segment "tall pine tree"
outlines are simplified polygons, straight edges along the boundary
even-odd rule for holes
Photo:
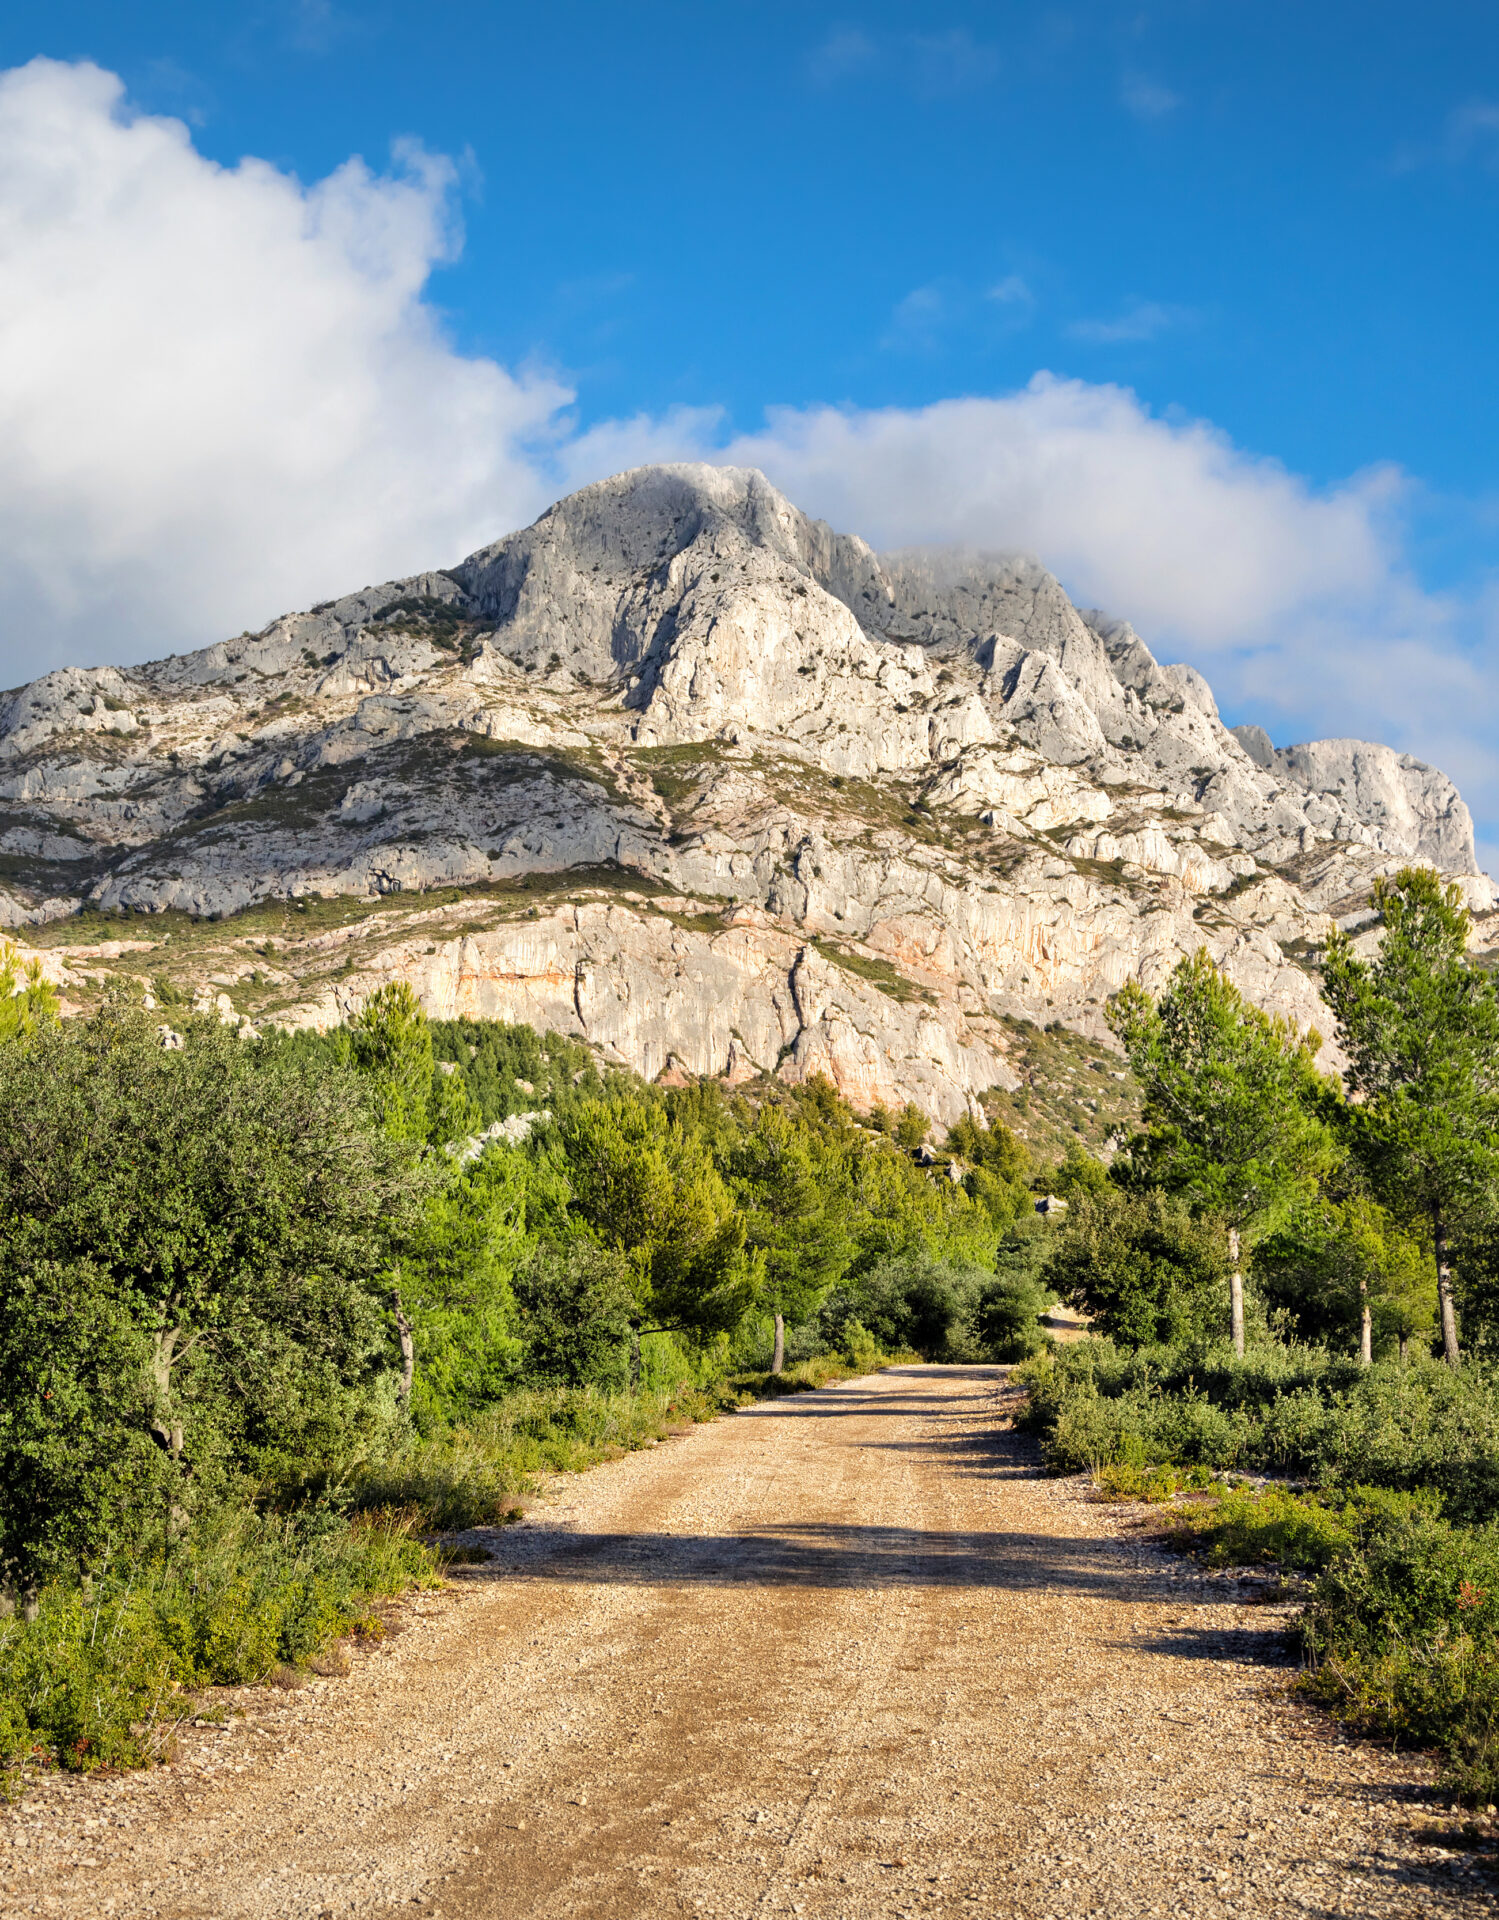
[[[1121,1170],[1141,1186],[1158,1186],[1182,1195],[1197,1212],[1217,1214],[1229,1232],[1232,1337],[1236,1352],[1244,1352],[1242,1254],[1283,1219],[1339,1158],[1335,1138],[1321,1111],[1332,1092],[1313,1064],[1321,1039],[1249,1004],[1202,948],[1179,963],[1158,1003],[1133,982],[1111,1001],[1108,1017],[1145,1092],[1145,1131],[1133,1141]]]
[[[1499,1006],[1491,977],[1469,963],[1466,952],[1470,921],[1457,887],[1428,868],[1409,868],[1376,883],[1371,903],[1380,914],[1384,933],[1376,956],[1365,960],[1346,933],[1334,930],[1324,959],[1324,994],[1336,1016],[1340,1043],[1348,1056],[1349,1122],[1355,1147],[1382,1199],[1404,1217],[1423,1215],[1432,1233],[1445,1357],[1454,1366],[1459,1358],[1450,1243],[1454,1226],[1482,1224],[1499,1199]]]

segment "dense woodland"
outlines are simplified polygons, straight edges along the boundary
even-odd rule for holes
[[[1105,1491],[1172,1502],[1187,1485],[1213,1494],[1179,1517],[1184,1547],[1277,1562],[1306,1585],[1309,1685],[1356,1722],[1442,1743],[1460,1786],[1493,1792],[1499,1685],[1499,1393],[1489,1357],[1499,1339],[1499,1008],[1490,977],[1467,963],[1465,912],[1434,874],[1414,869],[1380,885],[1378,951],[1333,934],[1321,975],[1345,1069],[1340,1081],[1317,1068],[1321,1042],[1251,1008],[1203,953],[1183,962],[1158,1000],[1127,987],[1109,1017],[1145,1095],[1144,1124],[1106,1166],[1075,1147],[1060,1164],[1037,1164],[1006,1128],[966,1119],[936,1142],[916,1109],[856,1116],[829,1084],[661,1088],[603,1068],[580,1042],[497,1023],[428,1022],[408,988],[385,988],[336,1033],[240,1036],[208,1017],[163,1023],[125,983],[91,1018],[63,1023],[42,980],[0,971],[0,1555],[9,1611],[0,1629],[0,1757],[13,1775],[38,1762],[84,1767],[150,1758],[180,1704],[214,1681],[257,1680],[372,1622],[371,1601],[437,1574],[441,1535],[505,1520],[541,1469],[580,1466],[753,1393],[816,1383],[906,1353],[937,1361],[1025,1361],[1029,1419],[1057,1470],[1090,1472]],[[1094,1337],[1055,1350],[1039,1319],[1059,1294],[1092,1316]],[[1037,1190],[1065,1198],[1066,1212],[1037,1216]]]

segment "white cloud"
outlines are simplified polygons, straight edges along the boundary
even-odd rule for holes
[[[577,433],[564,386],[455,352],[423,294],[431,268],[456,250],[451,163],[410,148],[384,177],[353,160],[310,187],[253,158],[227,170],[200,157],[182,123],[130,113],[117,80],[93,67],[38,62],[0,77],[0,673],[10,685],[62,661],[131,660],[196,645],[368,582],[451,561],[531,517],[566,488],[646,460],[705,458],[760,465],[797,503],[882,547],[943,540],[1039,554],[1079,599],[1129,616],[1159,653],[1199,663],[1239,716],[1260,718],[1278,739],[1341,732],[1386,739],[1446,767],[1499,828],[1498,604],[1423,593],[1404,557],[1404,521],[1413,489],[1387,468],[1320,490],[1201,421],[1155,415],[1126,389],[1040,375],[1018,392],[909,409],[772,411],[759,431],[734,435],[713,407],[619,420]],[[1020,282],[1000,284],[998,306],[1026,307]]]
[[[961,27],[928,33],[910,32],[876,37],[855,25],[834,26],[806,57],[805,70],[809,79],[818,86],[830,86],[886,69],[923,99],[929,101],[986,86],[1002,69],[998,50]]]
[[[880,343],[882,347],[898,351],[930,352],[936,348],[946,327],[953,318],[953,303],[948,289],[932,284],[913,289],[896,304]]]
[[[832,29],[806,59],[807,70],[810,78],[819,85],[831,85],[866,70],[879,60],[878,48],[870,36],[860,28],[852,26],[840,26]]]
[[[1372,474],[1320,495],[1276,463],[1246,454],[1208,423],[1154,417],[1129,390],[1039,374],[1018,394],[940,402],[922,409],[776,411],[764,431],[731,440],[718,457],[761,465],[799,502],[882,546],[952,539],[987,548],[1034,550],[1088,598],[1106,601],[1144,627],[1209,651],[1246,644],[1293,611],[1317,602],[1346,603],[1388,582],[1390,568],[1387,517],[1398,487],[1390,472]]]
[[[1499,164],[1499,103],[1475,100],[1467,103],[1450,114],[1446,125],[1443,157],[1456,165],[1476,160],[1492,169]]]
[[[39,60],[0,78],[0,677],[10,684],[63,660],[135,657],[204,642],[362,581],[449,560],[541,507],[547,490],[528,445],[551,434],[567,390],[454,352],[421,294],[431,268],[456,250],[451,163],[408,146],[385,177],[354,159],[311,188],[255,158],[226,170],[199,156],[181,122],[131,113],[117,78],[94,67]]]
[[[997,49],[989,44],[977,41],[965,27],[928,35],[911,34],[908,44],[915,61],[918,91],[928,98],[968,91],[985,85],[998,75],[1001,63]]]
[[[988,289],[987,298],[1004,306],[1030,308],[1035,305],[1035,295],[1026,280],[1019,274],[1009,274]]]
[[[1484,607],[1423,591],[1406,562],[1402,532],[1413,489],[1394,468],[1378,468],[1318,490],[1276,462],[1247,453],[1206,421],[1153,415],[1129,390],[1039,374],[1017,394],[943,401],[923,408],[773,410],[762,430],[725,439],[713,415],[640,423],[642,458],[708,458],[761,467],[797,504],[882,548],[957,541],[980,549],[1033,552],[1061,577],[1075,599],[1128,617],[1162,658],[1186,658],[1205,671],[1234,718],[1258,718],[1279,742],[1339,734],[1383,740],[1443,767],[1460,782],[1476,813],[1499,824],[1499,759],[1490,743],[1498,731],[1499,592],[1486,625]],[[567,473],[577,481],[632,463],[632,430],[618,426],[579,438],[566,451]]]
[[[1189,308],[1136,299],[1111,318],[1090,318],[1071,323],[1065,330],[1069,337],[1096,344],[1138,343],[1152,340],[1164,331],[1190,322],[1195,316]]]

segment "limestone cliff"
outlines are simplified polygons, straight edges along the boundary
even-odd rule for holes
[[[1157,985],[1181,953],[1205,943],[1261,1003],[1311,1021],[1320,1007],[1304,958],[1332,915],[1356,911],[1374,874],[1415,857],[1460,877],[1476,909],[1492,911],[1495,889],[1474,871],[1471,819],[1445,776],[1377,744],[1330,740],[1276,751],[1258,728],[1226,729],[1199,673],[1157,661],[1128,623],[1075,607],[1034,561],[945,550],[881,555],[799,512],[756,472],[694,466],[646,468],[585,489],[455,568],[382,584],[196,653],[134,668],[54,672],[0,701],[0,919],[98,973],[97,916],[131,911],[161,965],[207,915],[222,917],[214,982],[253,1018],[333,1020],[384,977],[411,977],[435,1013],[469,1009],[576,1031],[643,1072],[830,1074],[858,1101],[916,1099],[944,1118],[1016,1075],[1006,1022],[1022,1016],[1100,1034],[1102,1002],[1129,976]],[[264,915],[322,898],[368,905],[329,934],[294,923],[265,968]]]

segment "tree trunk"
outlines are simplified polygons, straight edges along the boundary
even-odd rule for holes
[[[641,1384],[642,1370],[641,1339],[639,1329],[631,1327],[630,1390],[638,1393]]]
[[[1434,1208],[1432,1217],[1444,1355],[1447,1364],[1454,1367],[1459,1364],[1460,1354],[1452,1286],[1452,1271],[1445,1225],[1438,1210]]]
[[[771,1369],[771,1374],[778,1375],[782,1373],[784,1366],[784,1352],[785,1348],[783,1315],[778,1311],[774,1316],[775,1333],[773,1359]]]
[[[393,1290],[394,1314],[399,1337],[402,1364],[397,1404],[404,1410],[409,1404],[414,1377],[414,1345],[412,1325],[404,1312],[399,1290]]]
[[[152,1421],[152,1432],[175,1461],[180,1459],[184,1442],[184,1429],[180,1422],[170,1423],[170,1400],[171,1372],[181,1328],[174,1326],[158,1334],[151,1361],[151,1373],[158,1395],[157,1417]]]
[[[1398,1337],[1398,1353],[1401,1366],[1406,1365],[1408,1344],[1408,1333],[1402,1328]]]
[[[1360,1365],[1365,1368],[1372,1366],[1372,1309],[1368,1298],[1367,1281],[1360,1280],[1361,1308]]]
[[[1243,1282],[1240,1267],[1240,1236],[1237,1228],[1230,1228],[1228,1237],[1231,1264],[1230,1289],[1232,1341],[1236,1354],[1242,1357],[1245,1350],[1244,1307]]]

